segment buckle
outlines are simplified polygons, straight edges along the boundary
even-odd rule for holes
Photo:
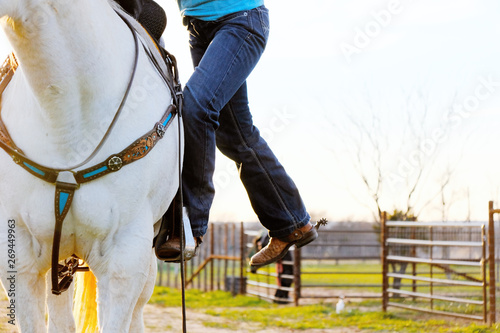
[[[59,295],[63,292],[67,290],[70,286],[73,280],[73,276],[78,269],[79,263],[79,259],[73,257],[65,261],[65,265],[59,264],[58,267],[58,282],[57,289],[52,291],[54,294]]]
[[[11,156],[14,162],[14,163],[19,164],[23,163],[22,162],[21,159],[17,156],[15,155],[13,155]]]
[[[183,96],[182,85],[180,84],[175,84],[174,87],[175,95],[178,96]]]

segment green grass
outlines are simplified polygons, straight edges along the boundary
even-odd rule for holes
[[[386,313],[380,311],[380,300],[372,300],[360,302],[351,302],[347,304],[346,311],[340,314],[336,313],[334,306],[326,304],[296,306],[278,306],[258,299],[254,297],[238,295],[234,297],[228,292],[219,291],[205,292],[194,289],[186,290],[187,308],[196,309],[210,315],[225,319],[224,321],[207,322],[207,326],[237,330],[239,322],[247,322],[261,327],[262,329],[272,327],[306,331],[312,329],[330,329],[342,327],[354,327],[367,332],[381,332],[414,333],[426,332],[435,333],[491,333],[500,331],[500,324],[492,327],[465,321],[435,319],[435,317],[405,310],[393,309]],[[166,306],[180,306],[180,299],[181,295],[179,290],[163,287],[156,287],[150,303]]]
[[[230,293],[220,291],[214,292],[206,292],[190,289],[186,293],[188,307],[223,319],[206,324],[212,327],[226,328],[238,330],[238,323],[246,322],[262,328],[273,327],[306,331],[312,329],[325,330],[342,327],[356,327],[364,332],[405,333],[421,332],[440,333],[487,333],[500,332],[500,324],[491,327],[463,319],[433,315],[390,307],[387,313],[381,312],[381,299],[348,303],[346,312],[337,315],[332,304],[302,305],[298,307],[290,306],[279,306],[248,296],[240,296],[232,297]],[[381,284],[381,274],[362,274],[368,272],[381,272],[381,267],[379,262],[347,263],[337,264],[333,261],[329,262],[322,261],[318,264],[312,261],[302,267],[302,283],[308,285],[353,285],[348,287],[342,286],[341,290],[382,292],[380,287],[355,287],[359,284]],[[468,295],[467,298],[482,299],[481,287],[452,287],[434,285],[433,294],[448,295]],[[478,306],[440,301],[435,300],[434,305],[435,310],[467,314],[482,315],[482,308]],[[169,306],[180,306],[180,292],[175,289],[157,287],[151,302]],[[392,299],[391,301],[424,308],[430,308],[430,300]],[[248,279],[274,283],[275,278],[248,274]],[[417,292],[428,293],[431,288],[420,282]],[[275,266],[271,265],[261,271],[275,274]],[[437,278],[446,279],[445,275],[435,269],[433,276]],[[418,276],[430,276],[428,271],[422,270],[419,265]],[[403,280],[405,290],[411,290],[411,281]],[[324,272],[324,274],[306,274],[308,272]],[[411,274],[411,265],[405,273]],[[472,270],[469,274],[479,278]],[[214,266],[215,271],[220,270],[220,267]],[[350,272],[355,274],[345,274]]]
[[[206,292],[195,289],[188,289],[185,293],[187,306],[194,309],[214,307],[266,307],[270,306],[268,302],[259,299],[255,297],[241,295],[237,295],[234,297],[228,292],[220,291]],[[177,307],[181,305],[181,291],[177,289],[156,286],[149,303],[165,306],[173,306]]]
[[[419,333],[423,332],[442,333],[446,332],[461,333],[488,333],[497,332],[500,326],[492,328],[482,325],[475,324],[465,325],[459,325],[453,322],[442,320],[419,320],[409,319],[402,315],[391,313],[384,313],[377,311],[365,311],[353,310],[340,314],[336,314],[335,309],[327,305],[311,305],[296,307],[277,307],[266,309],[255,308],[249,309],[216,309],[206,310],[207,314],[224,317],[236,321],[245,321],[258,322],[263,327],[278,327],[298,330],[321,329],[330,329],[342,327],[354,327],[367,332],[398,332]]]

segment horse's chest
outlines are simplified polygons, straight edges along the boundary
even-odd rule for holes
[[[120,185],[101,181],[82,186],[76,190],[73,202],[63,225],[63,236],[76,235],[97,239],[106,237],[111,233],[120,228],[120,224],[126,224],[139,209],[144,209],[144,203],[137,197],[124,190]],[[5,218],[14,218],[26,225],[36,239],[52,242],[53,232],[54,234],[55,208],[54,198],[55,194],[55,186],[42,181],[34,177],[24,174],[22,178],[15,174],[17,170],[13,170],[13,177],[0,177],[0,201],[4,210]],[[135,188],[139,195],[145,191],[139,186]],[[23,169],[18,168],[21,172],[25,173]]]

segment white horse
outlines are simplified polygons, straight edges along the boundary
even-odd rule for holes
[[[0,12],[3,27],[20,65],[2,97],[1,115],[13,141],[33,162],[58,169],[64,169],[85,160],[96,147],[111,123],[125,93],[134,65],[135,44],[132,32],[115,12],[111,0],[0,0]],[[99,332],[143,332],[142,309],[152,294],[156,273],[156,262],[152,247],[156,221],[160,220],[178,189],[178,123],[174,120],[164,136],[147,156],[114,172],[82,185],[74,193],[74,199],[63,225],[59,261],[76,254],[87,263],[97,280],[97,307]],[[0,278],[14,310],[9,310],[19,331],[29,333],[48,332],[75,332],[75,323],[71,311],[72,290],[58,297],[50,294],[50,273],[54,226],[54,185],[32,175],[15,163],[4,150],[0,150]],[[119,117],[109,137],[95,156],[76,171],[104,162],[109,156],[120,152],[152,128],[172,102],[172,95],[140,47],[136,74],[123,112]],[[91,273],[76,273],[87,276]],[[46,307],[49,313],[46,321]]]

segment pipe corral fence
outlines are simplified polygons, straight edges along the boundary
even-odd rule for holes
[[[327,228],[321,228],[318,239],[301,249],[291,248],[291,256],[276,265],[265,266],[253,274],[248,270],[248,260],[255,250],[255,239],[262,236],[264,229],[257,223],[210,223],[200,253],[185,265],[187,287],[206,291],[223,290],[238,294],[248,294],[279,303],[311,303],[342,298],[353,299],[380,298],[384,312],[390,306],[493,323],[496,322],[496,282],[499,277],[495,240],[500,241],[499,233],[495,229],[494,215],[500,212],[489,202],[489,222],[447,222],[427,223],[383,220],[380,225],[358,222],[330,223]],[[179,264],[159,262],[157,285],[181,288]]]
[[[204,291],[223,290],[236,293],[249,294],[280,303],[314,302],[318,299],[325,300],[336,300],[341,297],[350,298],[382,298],[382,272],[380,260],[380,232],[371,223],[351,222],[331,224],[330,228],[321,227],[318,239],[301,249],[291,248],[289,257],[277,264],[263,267],[254,274],[249,271],[248,258],[256,251],[255,240],[265,233],[260,225],[239,223],[210,223],[199,255],[186,263],[186,288],[196,288]],[[181,287],[179,263],[166,263],[159,261],[157,285],[177,288]],[[352,279],[355,274],[372,277],[375,283],[363,283]],[[348,263],[353,271],[338,270],[338,264]]]
[[[333,228],[320,228],[318,239],[304,247],[299,249],[291,248],[292,257],[275,265],[268,265],[258,270],[256,274],[248,273],[247,288],[247,293],[278,302],[285,303],[315,302],[320,299],[323,301],[336,300],[340,298],[355,299],[382,298],[382,287],[380,253],[379,231],[372,223],[351,222],[331,224]],[[375,282],[352,281],[354,276],[372,276],[367,280],[375,280]],[[283,274],[287,265],[291,267],[287,274]],[[343,269],[339,269],[339,263],[344,264]],[[292,288],[288,282],[293,282]]]
[[[500,212],[493,209],[493,203],[489,202],[489,223],[459,222],[437,222],[431,223],[396,221],[386,221],[386,212],[382,217],[382,240],[383,292],[382,305],[385,312],[389,306],[430,313],[482,321],[491,323],[496,323],[495,253],[495,232],[493,214]]]

